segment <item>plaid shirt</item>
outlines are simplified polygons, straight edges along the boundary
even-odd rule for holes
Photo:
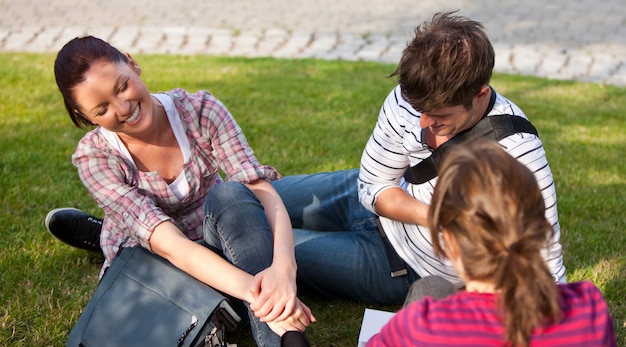
[[[191,147],[191,158],[182,166],[190,188],[189,194],[181,199],[177,198],[163,178],[156,172],[141,172],[105,139],[99,128],[90,131],[81,139],[72,158],[72,162],[78,169],[80,179],[104,212],[104,218],[101,236],[101,245],[105,259],[103,271],[109,266],[124,239],[128,238],[123,247],[139,245],[150,250],[149,239],[156,226],[165,221],[172,221],[192,241],[202,240],[203,204],[208,191],[222,180],[218,171],[221,170],[227,180],[249,183],[261,179],[275,180],[281,177],[274,168],[260,165],[239,126],[224,105],[206,90],[190,94],[179,88],[163,94],[171,97],[182,121]]]

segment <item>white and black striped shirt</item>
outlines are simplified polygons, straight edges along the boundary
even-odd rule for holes
[[[375,213],[374,205],[379,194],[387,188],[400,186],[416,199],[429,205],[437,178],[419,185],[407,183],[403,177],[405,170],[431,155],[433,149],[426,145],[425,132],[419,125],[421,114],[404,100],[399,85],[388,96],[383,105],[375,128],[366,146],[362,156],[359,180],[359,199],[366,208]],[[560,240],[560,228],[556,200],[556,192],[551,171],[540,139],[533,134],[517,133],[498,141],[508,153],[525,165],[535,174],[546,205],[546,216],[553,226],[555,232],[554,237],[544,251],[543,255],[556,280],[562,283],[566,282]],[[438,275],[460,285],[460,280],[449,263],[435,256],[428,228],[420,225],[408,224],[382,217],[381,223],[388,238],[400,257],[420,276]],[[496,101],[489,115],[509,114],[526,118],[521,109],[501,95],[496,95]]]

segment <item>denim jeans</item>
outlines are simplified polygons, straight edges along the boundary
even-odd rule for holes
[[[347,298],[370,304],[379,304],[394,305],[403,303],[411,283],[419,277],[409,267],[407,275],[393,278],[384,246],[376,224],[376,215],[365,209],[358,200],[357,182],[358,169],[350,170],[291,176],[273,182],[274,187],[280,195],[289,213],[294,230],[295,252],[298,269],[297,276],[299,285],[303,285],[324,296],[331,298]]]
[[[207,246],[223,256],[230,262],[239,268],[254,275],[271,265],[273,256],[273,237],[263,207],[254,193],[243,184],[234,182],[224,182],[211,189],[205,200],[204,211],[205,215],[204,228],[204,236]],[[249,308],[249,303],[243,302],[246,307],[253,335],[258,346],[280,346],[280,337],[271,330],[267,324],[260,321]]]

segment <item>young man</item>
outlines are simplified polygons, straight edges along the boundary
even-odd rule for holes
[[[395,73],[400,83],[388,96],[384,103],[376,126],[362,156],[359,180],[359,199],[367,209],[379,215],[383,230],[397,254],[419,276],[436,275],[456,283],[460,283],[451,266],[435,257],[426,222],[429,205],[437,177],[416,183],[409,182],[403,177],[408,166],[414,166],[430,156],[433,151],[461,132],[474,126],[484,117],[504,115],[526,118],[523,112],[513,103],[497,93],[489,84],[494,64],[494,51],[480,23],[448,13],[435,15],[431,21],[418,26],[415,37],[405,50]],[[498,141],[509,154],[532,170],[539,184],[546,204],[546,216],[554,228],[555,234],[543,254],[557,282],[565,282],[565,270],[563,266],[555,190],[552,176],[541,141],[537,136],[519,131]]]
[[[373,304],[402,304],[413,281],[432,274],[461,285],[450,265],[434,255],[425,220],[436,177],[421,184],[412,184],[402,178],[407,168],[429,157],[435,149],[460,132],[473,126],[484,116],[505,114],[526,118],[523,112],[513,103],[496,93],[489,85],[494,63],[494,51],[480,23],[449,13],[435,15],[432,20],[417,27],[415,38],[409,43],[394,74],[400,82],[385,100],[372,135],[364,150],[360,169],[285,177],[272,183],[284,202],[293,224],[298,283],[324,296],[346,298]],[[547,208],[546,215],[554,227],[555,235],[549,242],[543,255],[557,282],[565,282],[554,184],[540,139],[529,133],[516,133],[499,141],[505,150],[533,171],[542,190]],[[73,209],[52,210],[46,219],[46,226],[55,236],[72,245],[97,243],[99,224],[89,222],[91,217]]]

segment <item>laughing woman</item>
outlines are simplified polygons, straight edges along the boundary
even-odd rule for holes
[[[276,346],[280,344],[280,336],[286,331],[302,331],[315,319],[308,308],[296,296],[296,267],[293,236],[289,217],[282,201],[270,182],[281,177],[273,168],[259,163],[236,122],[223,104],[206,90],[190,93],[180,89],[152,95],[140,77],[142,70],[136,61],[100,39],[88,36],[71,40],[59,51],[54,68],[56,81],[71,119],[80,128],[96,127],[81,139],[72,158],[82,182],[104,212],[100,245],[105,257],[103,271],[110,265],[123,241],[125,247],[139,245],[167,259],[177,267],[210,286],[244,301],[248,308],[253,334],[259,346]]]

